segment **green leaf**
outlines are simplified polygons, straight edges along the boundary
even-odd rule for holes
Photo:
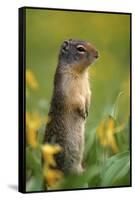
[[[101,186],[105,187],[106,186],[119,186],[119,184],[124,185],[129,185],[130,179],[130,155],[128,150],[127,152],[116,154],[118,155],[113,156],[107,160],[106,164],[104,165],[102,170],[101,173]]]
[[[31,177],[31,178],[28,182],[27,180],[26,189],[27,193],[29,190],[30,192],[35,191],[43,191],[44,190],[43,183],[43,179],[40,177]]]
[[[113,106],[112,112],[111,115],[113,117],[116,119],[118,115],[119,106],[119,102],[121,97],[124,93],[122,91],[120,92],[119,93]]]
[[[73,174],[66,177],[65,178],[63,182],[61,183],[60,188],[65,189],[80,188],[88,188],[90,183],[91,183],[91,179],[92,181],[94,177],[98,175],[96,174],[99,174],[99,167],[98,167],[95,165],[94,165],[90,167],[80,175],[73,175]]]
[[[39,149],[33,149],[29,147],[27,148],[26,149],[26,166],[27,170],[31,170],[33,175],[37,176],[41,174],[42,173],[41,169],[42,171],[41,166],[41,153]]]

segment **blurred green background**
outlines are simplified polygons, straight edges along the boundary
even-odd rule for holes
[[[129,185],[130,180],[129,173],[130,173],[129,164],[118,181],[114,179],[118,176],[116,175],[122,167],[120,166],[115,170],[111,170],[110,174],[114,171],[113,182],[102,182],[101,170],[105,177],[109,175],[106,175],[102,168],[107,162],[111,162],[110,159],[114,156],[126,154],[128,158],[126,161],[122,156],[124,167],[129,161],[129,139],[130,95],[130,15],[122,14],[115,14],[84,12],[48,10],[34,9],[26,9],[26,67],[31,70],[35,76],[39,86],[37,91],[30,91],[26,101],[26,107],[28,112],[38,111],[43,116],[47,116],[53,87],[53,79],[57,63],[60,46],[63,40],[72,38],[89,41],[91,43],[98,49],[100,56],[98,60],[91,66],[89,71],[90,77],[90,82],[92,93],[92,98],[90,112],[86,125],[86,137],[85,160],[90,169],[89,173],[91,178],[83,183],[80,181],[79,188],[86,182],[88,183],[88,187],[96,187],[118,185]],[[117,153],[112,151],[110,147],[102,147],[96,133],[97,128],[102,120],[106,120],[111,115],[115,121],[117,128],[123,124],[126,126],[114,136],[119,150]],[[70,177],[65,184],[67,188],[73,188],[78,186],[74,185],[71,186]],[[43,188],[34,185],[34,189],[32,189],[32,186],[28,186],[29,190],[40,190]],[[28,169],[31,168],[28,163]],[[81,178],[78,181],[77,177],[77,184]],[[114,117],[114,111],[116,115]]]

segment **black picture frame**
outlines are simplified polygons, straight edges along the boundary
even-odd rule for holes
[[[19,104],[19,109],[18,107],[19,113],[19,121],[18,119],[19,129],[18,131],[19,135],[19,140],[18,145],[19,153],[18,162],[19,166],[18,181],[18,191],[22,193],[46,192],[59,191],[79,190],[98,189],[110,188],[131,187],[132,185],[132,13],[120,12],[101,11],[85,10],[64,9],[56,8],[51,8],[31,7],[23,7],[19,8],[19,75],[18,73],[19,79],[19,83],[18,81],[19,87],[19,98],[18,96]],[[126,186],[115,186],[88,188],[72,189],[44,191],[38,191],[26,192],[26,154],[25,150],[26,142],[26,118],[25,114],[26,110],[26,86],[25,82],[26,78],[26,30],[26,9],[30,9],[37,10],[35,9],[48,10],[66,11],[73,12],[71,11],[80,12],[102,13],[113,14],[120,14],[129,15],[130,17],[130,140],[129,138],[130,144],[130,184]]]

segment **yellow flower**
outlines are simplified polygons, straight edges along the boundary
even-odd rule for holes
[[[59,185],[61,178],[62,180],[63,174],[60,170],[54,169],[49,169],[45,174],[44,178],[45,178],[47,183],[48,189],[57,189]]]
[[[33,73],[30,69],[27,69],[26,72],[26,82],[30,88],[34,90],[38,89],[38,84],[36,79]]]
[[[122,131],[120,130],[123,130],[124,126],[124,125],[119,126],[121,127],[116,127],[114,118],[112,116],[108,116],[107,118],[101,121],[97,129],[97,135],[100,141],[100,144],[104,147],[111,147],[112,151],[115,153],[117,153],[119,151],[118,146],[116,142],[115,135],[114,137],[115,133]]]
[[[28,143],[31,147],[36,148],[38,146],[37,139],[37,129],[40,127],[42,119],[41,118],[37,112],[31,113],[31,114],[27,112],[26,113],[26,130],[27,128],[26,134],[26,138]]]
[[[58,145],[54,145],[47,144],[43,145],[41,149],[42,149],[42,153],[44,161],[43,171],[43,175],[47,184],[49,190],[50,189],[54,189],[58,188],[59,183],[63,176],[63,174],[60,170],[51,168],[53,167],[57,167],[56,161],[55,160],[54,155],[62,151],[62,148]]]
[[[42,151],[43,157],[47,164],[55,167],[56,165],[55,158],[54,160],[54,155],[60,152],[61,150],[62,152],[62,148],[58,145],[54,145],[46,144],[42,146]]]

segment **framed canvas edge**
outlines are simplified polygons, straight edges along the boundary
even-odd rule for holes
[[[102,189],[124,188],[128,187],[132,187],[132,13],[128,12],[101,11],[89,10],[68,9],[59,8],[41,7],[35,7],[25,6],[19,8],[19,28],[18,26],[19,34],[19,68],[18,72],[19,79],[18,80],[19,85],[18,98],[19,103],[17,104],[19,105],[18,110],[18,117],[19,115],[18,126],[19,130],[18,131],[19,138],[18,147],[18,177],[18,191],[22,193],[36,193],[49,192],[53,192],[81,190]],[[41,191],[26,191],[26,154],[25,150],[26,144],[26,134],[25,136],[26,129],[25,124],[26,100],[25,79],[26,63],[26,9],[33,9],[48,10],[65,11],[86,12],[96,13],[109,14],[118,14],[129,15],[130,17],[130,185],[118,186],[97,187],[87,188],[64,189],[55,190]]]
[[[26,38],[25,40],[26,34],[26,9],[24,8],[19,8],[19,75],[18,73],[19,79],[19,92],[18,90],[19,98],[19,104],[18,102],[19,108],[18,107],[19,113],[18,114],[19,118],[19,138],[18,136],[19,140],[19,155],[18,161],[19,174],[18,179],[19,177],[18,184],[18,191],[24,193],[26,192],[26,172],[25,168],[26,166],[25,145],[25,123],[25,72],[26,60],[25,56],[26,52],[25,50],[26,44]]]

